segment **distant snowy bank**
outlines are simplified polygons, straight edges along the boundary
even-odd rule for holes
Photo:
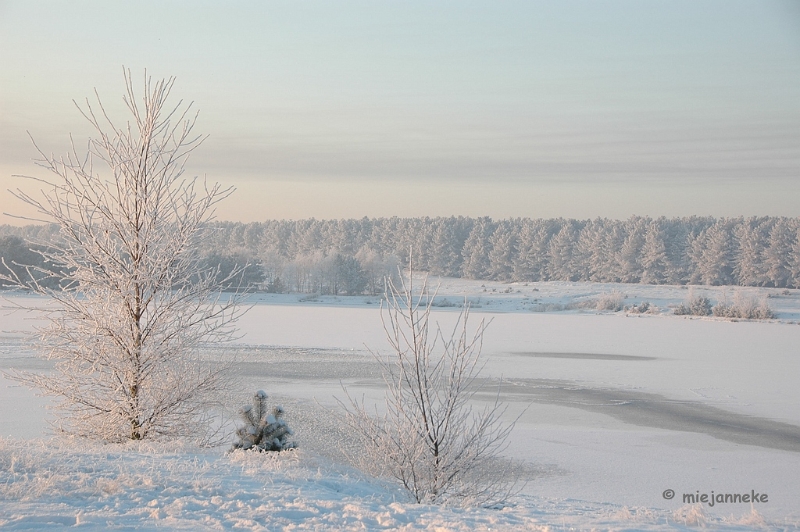
[[[731,305],[739,296],[766,305],[775,313],[774,320],[786,323],[800,323],[800,289],[784,289],[755,287],[692,285],[660,285],[556,281],[538,282],[508,282],[472,280],[448,277],[429,276],[428,282],[436,291],[434,307],[443,310],[461,308],[466,302],[473,310],[485,312],[585,313],[618,313],[625,315],[668,316],[680,314],[676,310],[690,302],[692,298],[705,297],[713,307],[722,304]],[[250,298],[250,302],[256,304],[361,307],[369,308],[380,305],[382,296],[340,296],[313,294],[275,294],[255,293]],[[708,313],[708,319],[725,318]],[[425,275],[417,274],[420,279]]]

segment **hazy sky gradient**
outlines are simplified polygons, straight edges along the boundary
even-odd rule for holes
[[[191,160],[191,172],[237,187],[238,192],[218,209],[221,219],[249,221],[277,218],[445,215],[626,218],[631,215],[800,215],[800,1],[459,2],[108,2],[92,1],[34,2],[0,1],[0,211],[22,213],[22,207],[4,189],[27,185],[10,174],[45,175],[30,162],[35,155],[26,129],[46,152],[66,152],[69,132],[83,140],[89,132],[71,102],[92,95],[94,87],[121,120],[122,64],[131,69],[137,82],[145,68],[155,77],[176,76],[175,99],[193,100],[201,112],[198,129],[212,135]]]

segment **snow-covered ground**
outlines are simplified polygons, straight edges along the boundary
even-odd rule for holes
[[[671,309],[686,299],[690,290],[682,287],[548,282],[512,284],[441,278],[434,317],[444,328],[454,320],[465,298],[473,306],[469,321],[491,320],[484,342],[485,376],[493,394],[500,385],[502,398],[509,403],[508,421],[519,417],[507,454],[524,461],[527,484],[505,509],[447,509],[409,504],[394,487],[366,478],[347,464],[342,451],[349,441],[337,418],[343,386],[368,400],[381,398],[380,374],[368,348],[380,351],[385,347],[377,297],[318,297],[255,294],[252,308],[240,322],[243,334],[238,343],[211,351],[237,357],[243,403],[255,389],[264,389],[285,408],[301,450],[275,456],[159,444],[99,445],[47,435],[45,400],[3,378],[0,391],[0,529],[37,529],[52,527],[167,529],[358,529],[461,530],[680,529],[701,526],[739,530],[800,528],[800,352],[800,290],[737,288],[767,301],[778,317],[768,323],[674,316]],[[48,371],[20,332],[34,324],[19,312],[0,316],[0,369],[33,368]],[[647,314],[592,310],[592,301],[615,291],[622,293],[628,306],[646,301],[657,309]],[[765,503],[684,504],[684,494],[713,493],[769,495]],[[696,287],[691,292],[718,301],[734,297],[732,288]],[[664,499],[665,490],[674,490],[673,499]]]

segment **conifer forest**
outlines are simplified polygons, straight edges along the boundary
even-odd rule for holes
[[[346,295],[383,293],[383,279],[396,273],[398,266],[406,266],[411,252],[415,270],[443,276],[511,282],[564,281],[758,286],[788,288],[800,288],[800,219],[780,217],[720,218],[695,216],[678,218],[632,217],[626,220],[598,219],[587,220],[518,218],[501,220],[487,218],[453,217],[274,220],[257,223],[212,222],[197,252],[224,277],[238,265],[246,265],[243,283],[264,291]],[[59,237],[54,227],[33,225],[22,227],[0,226],[0,254],[12,269],[37,261],[36,251]]]

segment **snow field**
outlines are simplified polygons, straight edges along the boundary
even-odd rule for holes
[[[248,402],[254,390],[265,389],[272,404],[282,404],[301,450],[279,455],[225,454],[226,446],[210,450],[163,444],[107,446],[44,436],[45,400],[12,382],[0,379],[0,437],[0,495],[0,528],[36,530],[80,525],[84,529],[147,529],[448,530],[627,529],[668,530],[704,527],[735,530],[800,528],[800,452],[781,448],[793,444],[791,428],[800,425],[800,391],[797,387],[800,291],[768,298],[779,319],[768,322],[735,322],[713,318],[683,318],[664,312],[642,316],[580,308],[544,311],[531,309],[526,296],[567,307],[571,302],[596,298],[615,289],[627,292],[626,305],[646,299],[663,310],[680,303],[688,291],[679,287],[566,283],[538,283],[527,286],[442,279],[440,298],[479,301],[469,320],[492,319],[484,343],[488,394],[502,378],[502,398],[509,403],[508,422],[520,416],[506,454],[525,463],[528,484],[506,509],[445,509],[408,504],[394,487],[366,478],[348,465],[345,451],[351,438],[337,418],[342,384],[371,401],[380,401],[383,393],[377,366],[367,348],[385,352],[377,298],[322,298],[300,301],[294,296],[252,296],[255,305],[240,323],[243,335],[238,344],[209,351],[236,356],[241,383],[232,409]],[[33,323],[16,313],[0,320],[0,369],[48,368],[48,362],[39,361],[19,333]],[[769,504],[690,505],[680,502],[682,493],[751,491],[769,492]],[[785,433],[781,444],[775,434],[749,445],[713,430],[720,412],[730,416],[721,423],[759,422],[762,428]],[[701,416],[708,429],[683,429],[679,407]],[[444,328],[455,319],[456,307],[438,306],[434,317]],[[661,497],[667,487],[678,493],[672,501]],[[774,294],[775,289],[762,289],[756,295]],[[719,288],[699,287],[713,295]]]
[[[399,502],[397,492],[354,471],[318,459],[300,450],[271,455],[239,451],[221,456],[219,451],[204,451],[196,448],[153,444],[95,445],[61,439],[27,441],[2,439],[0,443],[0,526],[5,530],[35,530],[77,527],[82,530],[134,529],[139,530],[448,530],[456,531],[523,530],[630,529],[673,530],[699,524],[727,530],[748,530],[752,525],[766,522],[756,511],[737,517],[714,518],[698,507],[682,507],[673,512],[601,504],[571,499],[542,499],[534,497],[516,497],[512,505],[501,510],[445,508]]]

